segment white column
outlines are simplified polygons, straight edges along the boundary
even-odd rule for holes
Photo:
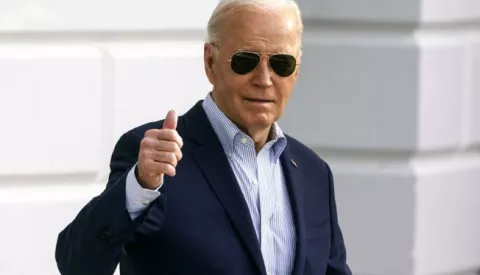
[[[476,0],[404,0],[299,0],[305,20],[304,52],[299,82],[281,122],[285,130],[310,146],[331,165],[335,176],[338,208],[347,246],[349,263],[356,274],[406,275],[446,274],[480,269],[480,139],[480,2]]]

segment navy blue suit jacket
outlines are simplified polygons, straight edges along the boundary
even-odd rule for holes
[[[59,234],[55,254],[58,267],[62,275],[109,275],[113,273],[122,255],[127,255],[136,275],[161,275],[165,274],[182,275],[202,274],[211,275],[222,274],[235,275],[266,274],[260,249],[246,203],[223,149],[207,118],[200,101],[184,115],[179,118],[177,130],[184,142],[183,159],[178,163],[176,177],[165,177],[165,182],[160,190],[161,194],[142,215],[132,222],[126,208],[125,201],[126,175],[136,162],[141,140],[148,129],[163,127],[163,121],[153,122],[128,131],[117,142],[111,158],[111,171],[106,189],[98,196],[94,198],[81,210],[73,221]],[[346,275],[351,273],[346,263],[346,253],[342,235],[337,219],[332,174],[327,164],[308,148],[287,135],[287,146],[281,158],[292,209],[297,235],[297,247],[292,275]]]

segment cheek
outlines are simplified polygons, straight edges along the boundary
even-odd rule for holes
[[[294,81],[291,79],[281,79],[275,86],[279,99],[283,106],[289,98],[292,92],[294,85]]]
[[[229,91],[227,92],[233,96],[231,97],[239,98],[246,93],[241,91],[248,91],[250,88],[251,84],[248,76],[242,76],[231,73],[232,74],[227,74],[225,78],[225,89]]]
[[[226,65],[221,65],[223,66],[217,66],[218,87],[216,88],[223,89],[230,89],[230,87],[234,85],[236,80],[235,79],[229,69]]]

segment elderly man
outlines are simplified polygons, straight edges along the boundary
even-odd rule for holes
[[[140,275],[160,274],[185,275],[199,274],[212,275],[218,274],[239,275],[261,274],[266,275],[346,275],[351,273],[346,263],[346,254],[342,234],[338,224],[331,169],[316,154],[296,140],[284,134],[276,122],[281,115],[297,80],[301,55],[302,22],[298,6],[291,0],[230,0],[221,2],[213,13],[208,25],[209,40],[204,46],[204,62],[206,74],[213,86],[212,91],[178,120],[175,112],[170,111],[164,120],[146,124],[127,132],[119,139],[112,155],[110,177],[105,191],[87,204],[70,224],[59,234],[55,256],[62,275],[105,275],[113,273],[122,255],[127,255],[135,274]]]

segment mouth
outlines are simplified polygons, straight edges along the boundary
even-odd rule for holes
[[[274,100],[271,100],[259,98],[243,98],[247,101],[253,103],[265,104],[268,103],[274,103]]]

